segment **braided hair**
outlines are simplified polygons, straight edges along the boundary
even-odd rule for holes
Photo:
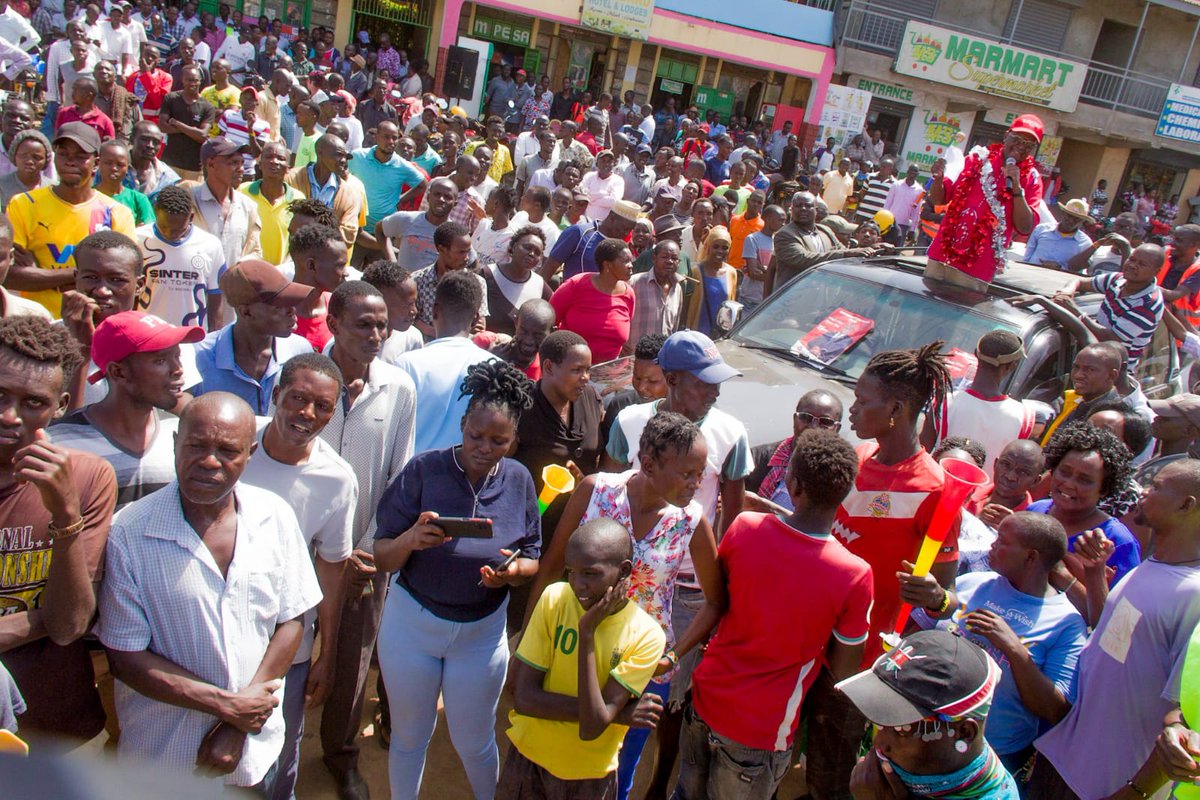
[[[928,405],[936,409],[942,406],[952,385],[952,377],[947,366],[945,358],[940,352],[945,341],[938,340],[915,349],[883,351],[874,355],[869,361],[863,374],[873,376],[881,383],[887,396],[900,400],[912,408],[914,416]]]
[[[506,361],[496,359],[475,364],[469,367],[460,387],[460,397],[469,396],[466,416],[481,408],[493,408],[507,415],[515,424],[523,412],[531,408],[534,402],[533,383],[522,371]]]

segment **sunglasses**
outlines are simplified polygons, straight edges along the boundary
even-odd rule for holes
[[[840,424],[840,420],[832,418],[820,416],[815,416],[807,412],[796,411],[794,416],[796,420],[807,426],[814,425],[820,428],[829,429],[836,429]]]

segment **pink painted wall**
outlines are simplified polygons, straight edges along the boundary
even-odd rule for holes
[[[820,117],[826,92],[832,77],[835,61],[834,49],[800,42],[785,42],[788,46],[821,52],[823,56],[820,72],[794,72],[799,76],[809,79],[813,84],[805,114],[805,122],[815,125]],[[764,62],[707,48],[698,47],[693,43],[661,40],[651,36],[648,43],[685,50],[736,63],[772,70],[782,71],[778,65]],[[455,43],[463,6],[466,0],[444,0],[444,17],[439,46],[444,49]],[[777,43],[783,41],[776,37],[766,34],[734,28],[718,23],[691,17],[657,8],[654,13],[686,21],[690,24],[716,31],[734,31],[738,34]],[[478,4],[528,15],[530,10],[517,3],[500,0],[487,0]],[[549,13],[541,13],[540,18],[548,21],[577,26],[579,22],[578,18]]]

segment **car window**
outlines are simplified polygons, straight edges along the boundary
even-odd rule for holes
[[[1044,329],[1035,334],[1027,350],[1027,358],[1014,383],[1020,382],[1020,386],[1011,386],[1009,390],[1014,396],[1052,403],[1061,396],[1066,386],[1070,360],[1065,357],[1074,355],[1064,351],[1064,337],[1061,331],[1054,329]],[[1033,370],[1032,375],[1027,374],[1029,369]]]
[[[972,354],[978,339],[987,332],[1004,328],[1020,335],[1018,329],[971,309],[919,294],[818,269],[810,272],[764,303],[733,335],[734,340],[765,347],[790,349],[831,314],[841,309],[874,322],[874,328],[849,349],[830,362],[831,366],[857,379],[873,354],[888,350],[917,348],[937,339]]]

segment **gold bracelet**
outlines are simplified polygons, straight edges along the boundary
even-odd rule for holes
[[[51,522],[48,526],[48,531],[51,537],[52,543],[67,540],[78,536],[83,530],[85,526],[85,521],[81,515],[78,520],[60,529]]]

